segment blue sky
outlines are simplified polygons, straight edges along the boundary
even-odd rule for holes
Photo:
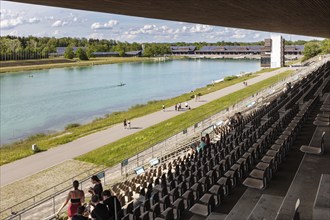
[[[121,41],[136,42],[193,42],[204,41],[208,42],[227,41],[233,41],[250,42],[263,40],[270,37],[274,33],[250,30],[223,27],[171,21],[135,17],[104,13],[67,9],[43,6],[1,1],[1,36],[9,35],[22,36],[26,36],[31,35],[35,36],[62,37],[70,37],[108,39],[113,39]],[[305,40],[318,39],[323,40],[321,38],[282,34],[286,40],[296,40],[301,39]]]

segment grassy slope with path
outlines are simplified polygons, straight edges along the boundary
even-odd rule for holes
[[[129,110],[121,112],[115,112],[92,122],[78,127],[72,128],[62,132],[48,135],[42,134],[37,134],[27,138],[28,139],[5,145],[0,148],[0,165],[2,165],[34,154],[31,150],[31,145],[36,143],[42,150],[46,150],[61,144],[65,144],[81,137],[110,127],[115,124],[120,123],[126,118],[131,119],[139,117],[158,111],[163,103],[167,106],[171,106],[177,103],[184,102],[190,100],[193,94],[187,93],[167,100],[151,101],[144,105],[137,105],[130,108]],[[221,83],[217,83],[213,86],[209,86],[195,90],[195,94],[200,93],[204,95],[221,89],[254,77],[264,72],[268,72],[275,69],[265,69],[248,76],[234,79],[230,81],[226,81]]]
[[[76,158],[76,159],[101,165],[112,166],[122,161],[123,159],[128,158],[150,147],[155,144],[168,138],[188,127],[193,125],[222,110],[234,104],[238,101],[240,101],[273,84],[289,76],[294,70],[289,70],[284,72],[235,92],[206,104],[197,108],[172,118],[134,134],[121,139],[117,141],[99,148]]]

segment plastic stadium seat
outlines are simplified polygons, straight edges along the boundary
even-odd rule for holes
[[[322,135],[321,140],[320,147],[316,147],[312,146],[304,145],[301,146],[300,151],[305,152],[303,153],[314,154],[323,154],[324,152],[324,147],[325,149],[324,142],[324,138],[325,132],[323,132]]]
[[[215,201],[213,195],[211,194],[206,193],[200,200],[199,203],[194,204],[194,205],[188,210],[194,214],[202,216],[208,216],[214,208],[215,206]]]
[[[250,188],[261,189],[267,188],[266,187],[266,178],[265,175],[263,179],[259,179],[248,177],[244,180],[243,185],[244,185]]]
[[[315,121],[312,123],[316,126],[321,127],[328,127],[330,123],[328,122],[319,121]]]

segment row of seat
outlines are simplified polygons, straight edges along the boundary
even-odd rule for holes
[[[312,78],[308,77],[300,82],[293,86],[292,90],[282,94],[266,105],[244,117],[241,123],[232,128],[222,129],[216,141],[199,154],[195,153],[188,155],[173,166],[169,166],[164,169],[157,168],[151,173],[138,178],[131,183],[127,184],[124,190],[129,191],[138,185],[140,192],[136,193],[143,197],[143,201],[138,206],[131,203],[127,206],[126,215],[123,219],[180,219],[185,209],[189,209],[192,213],[204,216],[208,215],[216,205],[220,205],[224,198],[229,195],[233,188],[245,179],[253,165],[257,164],[254,172],[249,178],[260,176],[259,170],[263,170],[264,180],[269,181],[279,165],[285,157],[307,115],[311,108],[305,107],[299,111],[297,103],[301,96],[302,87],[307,88]],[[316,73],[317,78],[323,74]],[[314,105],[312,100],[309,105]]]

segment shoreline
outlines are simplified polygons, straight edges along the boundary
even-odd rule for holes
[[[0,74],[13,74],[20,73],[23,71],[28,71],[50,69],[63,68],[80,67],[84,67],[96,65],[101,65],[122,63],[141,62],[158,62],[172,60],[184,59],[191,60],[200,59],[223,60],[261,60],[256,56],[236,56],[232,55],[228,56],[212,56],[208,55],[202,56],[177,55],[171,55],[173,56],[159,57],[114,57],[94,58],[90,58],[90,60],[84,61],[78,60],[76,59],[70,60],[63,58],[53,58],[38,60],[30,60],[8,61],[0,61]],[[20,63],[31,63],[31,65],[16,65],[15,63],[19,64]],[[3,67],[4,63],[5,64],[15,64],[7,66]]]
[[[158,111],[163,102],[167,106],[173,105],[177,103],[181,103],[191,99],[193,93],[185,93],[169,99],[163,100],[150,101],[147,103],[129,107],[127,110],[106,115],[89,123],[85,124],[48,135],[39,133],[18,141],[2,145],[0,149],[1,158],[0,159],[0,166],[7,163],[32,155],[33,153],[30,149],[32,144],[36,144],[41,147],[41,150],[47,150],[56,146],[70,142],[86,135],[100,131],[122,122],[126,118],[133,119],[139,117]],[[227,81],[215,84],[214,86],[209,84],[204,87],[195,89],[196,94],[200,93],[204,95],[241,82],[255,77],[264,72],[269,72],[274,70],[272,69],[265,69],[256,72],[250,75],[237,78]]]
[[[60,68],[81,67],[97,65],[101,65],[121,63],[142,62],[158,62],[160,57],[110,57],[108,58],[91,58],[90,60],[84,61],[77,60],[55,59],[33,60],[24,61],[27,63],[31,63],[31,65],[22,65],[2,67],[1,68],[1,64],[10,63],[15,63],[15,62],[19,63],[19,61],[0,61],[0,74],[11,74],[20,73],[23,71],[28,71],[48,69]],[[168,60],[177,59],[182,59],[182,57],[169,57]],[[42,63],[48,61],[51,63],[44,64]]]

